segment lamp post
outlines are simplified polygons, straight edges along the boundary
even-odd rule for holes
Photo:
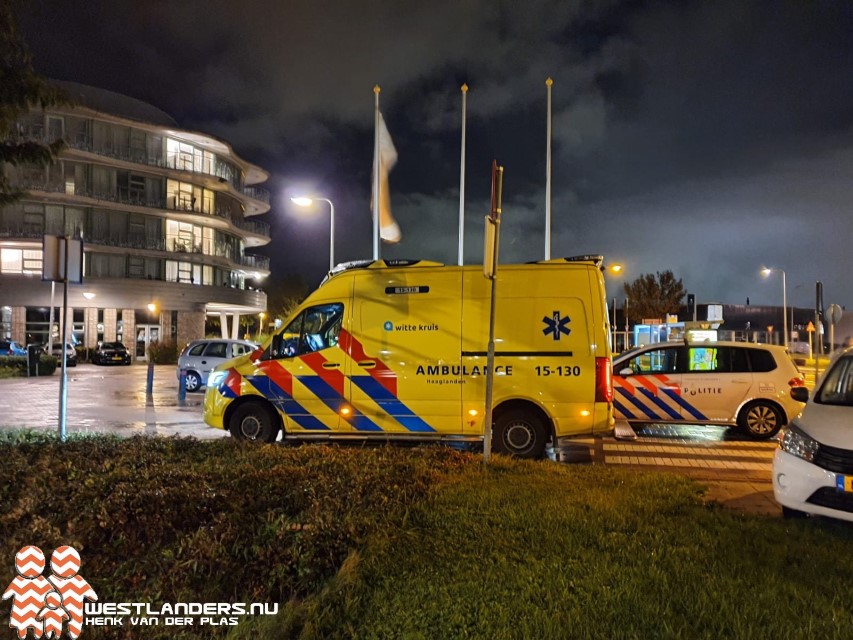
[[[304,207],[310,206],[316,200],[323,201],[329,204],[330,208],[330,242],[329,257],[330,261],[329,272],[333,269],[335,264],[334,257],[334,233],[335,229],[334,212],[334,206],[331,200],[321,197],[292,197],[290,200],[299,206]]]
[[[762,267],[761,272],[764,277],[768,277],[774,271],[780,272],[782,277],[783,301],[783,306],[782,310],[783,314],[783,344],[787,349],[788,345],[788,333],[787,310],[786,274],[784,270],[779,268],[774,268]]]
[[[613,297],[612,321],[611,328],[611,350],[614,354],[616,351],[616,298]],[[608,266],[606,270],[615,275],[620,275],[623,270],[623,265],[616,263]]]

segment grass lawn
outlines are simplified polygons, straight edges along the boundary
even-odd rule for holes
[[[44,435],[1,436],[0,443],[0,556],[7,559],[0,581],[14,578],[14,553],[22,546],[35,543],[47,553],[64,543],[76,547],[84,558],[81,573],[96,588],[101,602],[281,602],[278,617],[245,617],[237,627],[85,627],[87,638],[715,638],[850,638],[853,621],[847,590],[853,571],[853,528],[826,520],[793,521],[740,514],[701,502],[701,487],[685,477],[610,467],[515,461],[498,457],[485,469],[478,457],[439,448],[252,447],[225,440],[87,438],[61,444]],[[0,606],[0,617],[8,615],[9,601]]]
[[[787,522],[777,518],[740,515],[699,501],[698,485],[678,476],[603,467],[572,467],[498,460],[486,471],[473,464],[465,475],[443,485],[432,500],[419,504],[402,527],[376,533],[364,548],[351,556],[336,581],[318,597],[289,609],[277,620],[282,637],[335,638],[850,638],[853,621],[847,590],[853,570],[853,530],[846,525],[823,521]],[[271,623],[263,637],[274,637]]]

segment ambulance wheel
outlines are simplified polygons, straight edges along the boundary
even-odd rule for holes
[[[747,434],[751,439],[768,439],[776,435],[783,425],[784,421],[782,413],[774,404],[763,401],[755,401],[745,406],[741,411],[738,417],[738,424]]]
[[[522,458],[540,459],[544,456],[547,438],[547,431],[541,418],[532,412],[516,409],[501,413],[495,420],[493,434],[493,447],[498,452]]]
[[[268,407],[258,402],[246,402],[238,407],[230,418],[229,429],[232,436],[239,440],[249,440],[270,443],[274,442],[277,438],[279,430]]]

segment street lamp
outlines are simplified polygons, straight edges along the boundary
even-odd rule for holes
[[[787,309],[786,273],[783,269],[775,268],[762,267],[761,272],[764,277],[768,277],[774,271],[781,273],[782,277],[783,299],[783,344],[787,349],[788,345],[788,334]]]
[[[616,298],[613,296],[613,303],[612,316],[613,318],[611,326],[611,349],[615,354],[616,348]],[[615,263],[608,266],[606,270],[615,275],[620,275],[623,270],[623,265]],[[627,331],[626,333],[626,342],[627,340]]]
[[[311,206],[315,200],[323,201],[329,204],[330,208],[330,243],[329,256],[330,262],[329,271],[332,271],[335,265],[334,256],[334,232],[335,228],[334,215],[334,206],[331,200],[321,197],[307,197],[302,196],[298,197],[292,197],[291,201],[297,205],[303,207]]]

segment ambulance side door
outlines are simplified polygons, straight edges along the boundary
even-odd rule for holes
[[[459,272],[431,270],[428,275],[421,269],[412,269],[385,276],[356,280],[350,367],[351,403],[356,420],[351,422],[357,429],[417,436],[461,432],[460,407],[461,389],[464,379],[460,365],[460,325],[461,305]]]

